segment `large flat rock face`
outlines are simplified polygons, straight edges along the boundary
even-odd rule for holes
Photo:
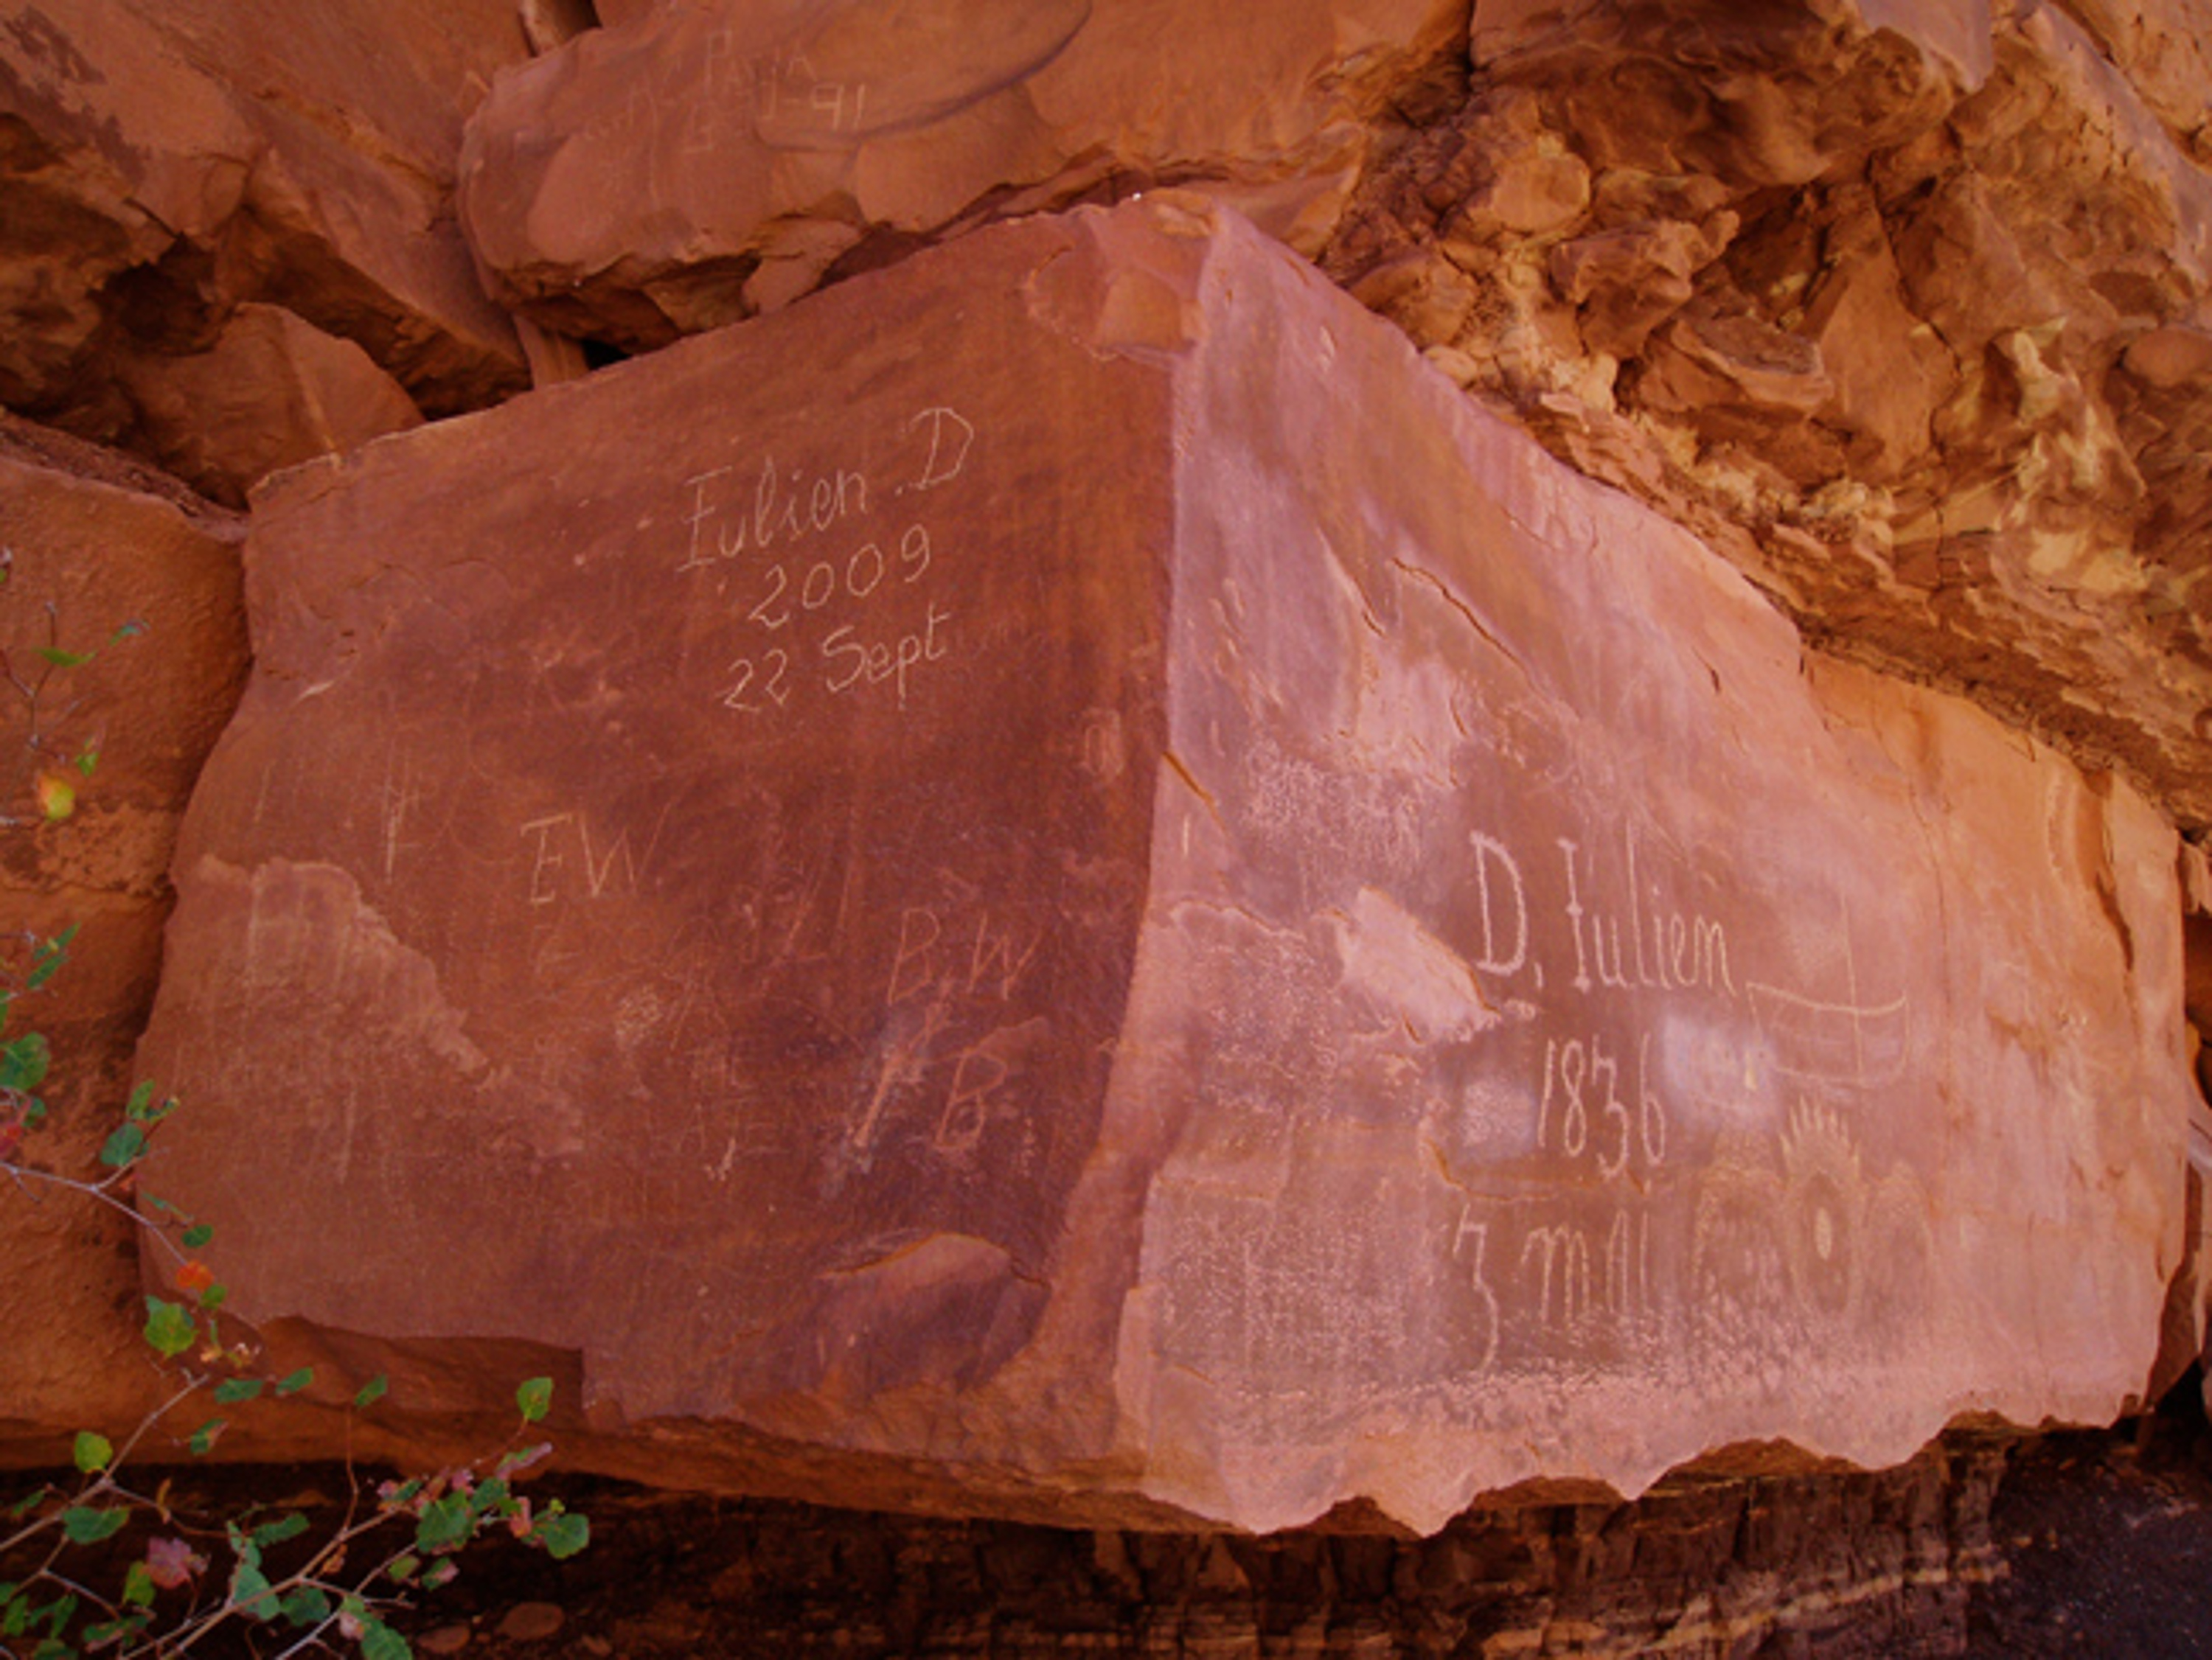
[[[275,1331],[334,1333],[364,1366],[418,1340],[517,1339],[579,1353],[592,1429],[566,1444],[605,1467],[862,1501],[1284,1527],[1356,1499],[1428,1530],[1479,1493],[1534,1478],[1595,1479],[1628,1491],[1708,1451],[1765,1439],[1869,1462],[1897,1459],[1960,1412],[2104,1419],[2145,1384],[2182,1230],[2181,959],[2172,833],[2124,786],[2088,778],[1961,703],[1819,659],[1707,549],[1474,409],[1389,330],[1230,215],[1170,196],[988,232],[743,328],[293,474],[261,501],[248,565],[256,676],[187,821],[170,960],[144,1060],[191,1104],[165,1135],[162,1192],[212,1221],[240,1306]]]

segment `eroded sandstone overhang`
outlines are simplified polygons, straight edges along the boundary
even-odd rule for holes
[[[255,676],[185,824],[167,969],[143,1059],[192,1104],[163,1135],[161,1190],[212,1223],[244,1312],[274,1332],[320,1332],[364,1366],[416,1341],[515,1340],[577,1353],[592,1426],[563,1445],[604,1468],[903,1506],[1290,1526],[1355,1499],[1427,1530],[1480,1494],[1538,1477],[1639,1488],[1711,1449],[1771,1439],[1872,1463],[1900,1458],[1958,1414],[2107,1420],[2143,1388],[2183,1229],[2181,962],[2172,831],[2124,784],[2090,777],[1960,701],[1823,659],[1709,549],[1471,405],[1389,329],[1227,211],[1163,193],[1131,205],[991,229],[738,329],[293,473],[259,499],[248,559]]]

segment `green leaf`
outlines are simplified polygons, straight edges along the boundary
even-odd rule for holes
[[[298,1536],[307,1530],[309,1521],[306,1515],[295,1512],[275,1522],[263,1524],[252,1530],[250,1537],[252,1545],[258,1553]]]
[[[166,1359],[173,1359],[191,1348],[198,1336],[197,1323],[191,1314],[185,1306],[149,1295],[146,1300],[149,1313],[143,1333],[147,1342]]]
[[[94,1653],[124,1639],[146,1621],[138,1613],[118,1621],[101,1621],[99,1625],[88,1625],[82,1634],[86,1653]]]
[[[75,758],[73,763],[82,776],[90,778],[95,771],[98,764],[99,754],[96,749],[88,747]]]
[[[581,1552],[589,1543],[590,1533],[588,1518],[582,1515],[562,1512],[549,1515],[540,1522],[532,1536],[538,1540],[554,1560],[566,1560]]]
[[[356,1409],[368,1408],[384,1397],[388,1391],[388,1378],[380,1372],[369,1380],[356,1395],[353,1403]]]
[[[96,1544],[112,1536],[121,1529],[129,1516],[125,1507],[103,1508],[74,1506],[63,1512],[61,1520],[64,1536],[72,1544]]]
[[[42,1620],[47,1621],[51,1639],[58,1639],[74,1615],[79,1604],[79,1596],[73,1593],[61,1596],[44,1609],[36,1611],[31,1616],[33,1622]],[[48,1645],[42,1643],[36,1652],[42,1655],[46,1651]]]
[[[136,1161],[143,1153],[147,1145],[145,1132],[139,1124],[128,1122],[113,1131],[104,1144],[99,1156],[101,1164],[111,1168],[120,1169]]]
[[[296,1589],[279,1600],[280,1611],[290,1625],[296,1628],[319,1625],[331,1615],[332,1606],[328,1596],[319,1586],[307,1585]]]
[[[387,1511],[404,1508],[410,1505],[421,1492],[426,1484],[424,1478],[416,1476],[403,1483],[389,1484],[388,1489],[380,1490],[380,1506]]]
[[[50,822],[59,822],[71,817],[76,803],[76,786],[62,772],[46,772],[40,774],[36,781],[35,792],[44,817]]]
[[[75,1660],[76,1651],[64,1641],[56,1636],[42,1639],[33,1651],[30,1660]],[[71,1610],[73,1614],[75,1599],[70,1598]],[[59,1623],[65,1625],[65,1620]]]
[[[28,1627],[30,1607],[27,1599],[19,1593],[10,1597],[0,1613],[0,1635],[11,1637],[21,1635]]]
[[[210,1286],[198,1295],[198,1306],[204,1310],[213,1312],[220,1309],[227,1300],[228,1288],[219,1283]]]
[[[241,1560],[232,1576],[229,1601],[250,1619],[260,1621],[273,1618],[277,1609],[270,1581],[257,1566]]]
[[[386,1565],[385,1572],[394,1582],[404,1584],[414,1577],[421,1569],[422,1559],[410,1552],[401,1555]]]
[[[441,1589],[458,1577],[460,1570],[458,1559],[449,1556],[434,1562],[422,1577],[421,1584],[424,1590],[434,1590]]]
[[[143,1608],[152,1605],[155,1594],[155,1586],[147,1563],[142,1560],[133,1562],[127,1572],[121,1598],[125,1606]]]
[[[51,1055],[46,1039],[42,1033],[32,1033],[0,1046],[0,1089],[27,1092],[36,1088],[44,1081],[51,1063]]]
[[[190,1451],[195,1457],[204,1457],[210,1451],[227,1427],[227,1421],[219,1416],[205,1421],[191,1436],[187,1444]]]
[[[75,1437],[73,1459],[77,1471],[85,1474],[92,1474],[106,1469],[113,1457],[113,1445],[106,1438],[91,1431],[79,1431]]]
[[[374,1617],[363,1617],[361,1621],[360,1645],[362,1660],[411,1660],[412,1652],[404,1638]]]
[[[456,1548],[467,1541],[473,1530],[473,1519],[465,1494],[450,1493],[427,1505],[421,1516],[416,1535],[416,1548],[432,1554]]]
[[[65,951],[62,941],[50,941],[35,954],[25,982],[26,991],[38,991],[49,982],[65,960]]]
[[[66,669],[81,666],[91,660],[94,653],[74,653],[55,646],[39,647],[40,656],[52,665]]]
[[[132,1122],[143,1122],[154,1090],[153,1080],[146,1079],[140,1081],[134,1087],[126,1104],[126,1119]]]
[[[468,1496],[472,1514],[480,1518],[489,1514],[504,1514],[513,1503],[508,1483],[496,1477],[480,1482]]]
[[[275,1387],[275,1393],[281,1397],[289,1396],[312,1385],[314,1375],[313,1367],[302,1367],[278,1381]]]
[[[263,1380],[252,1378],[228,1378],[217,1384],[214,1391],[216,1403],[227,1405],[253,1400],[260,1395],[264,1386]]]
[[[12,1522],[19,1521],[49,1496],[49,1489],[42,1487],[32,1492],[18,1501],[7,1512],[7,1519]]]
[[[100,1649],[118,1644],[142,1633],[151,1622],[151,1614],[142,1610],[115,1620],[88,1626],[82,1633],[86,1654],[95,1652]]]
[[[496,1467],[497,1475],[503,1476],[522,1471],[539,1463],[550,1455],[554,1448],[550,1442],[541,1442],[510,1451],[501,1457]]]
[[[198,1251],[209,1244],[213,1238],[213,1229],[210,1225],[201,1224],[187,1229],[181,1236],[180,1243],[185,1250]]]
[[[525,1422],[535,1423],[544,1418],[550,1409],[554,1384],[550,1377],[537,1377],[525,1381],[516,1390],[516,1402]]]

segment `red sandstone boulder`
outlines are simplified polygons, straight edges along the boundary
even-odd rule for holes
[[[2174,833],[2126,785],[2083,773],[1964,703],[1824,659],[1693,537],[1560,466],[1419,363],[1401,338],[1231,215],[1167,192],[1137,205],[986,231],[760,322],[288,475],[261,498],[249,565],[255,677],[191,807],[148,1067],[187,1096],[155,1166],[164,1192],[216,1225],[217,1267],[270,1341],[365,1371],[429,1356],[570,1355],[590,1420],[562,1445],[601,1469],[880,1506],[1285,1527],[1351,1503],[1429,1530],[1480,1493],[1541,1479],[1639,1490],[1672,1466],[1753,1440],[1875,1463],[1899,1459],[1956,1415],[2108,1420],[2146,1387],[2184,1235],[2182,968]]]
[[[44,940],[77,927],[66,964],[44,991],[19,1000],[8,1033],[44,1032],[55,1057],[45,1094],[52,1115],[15,1155],[70,1176],[88,1173],[130,1090],[132,1053],[154,995],[169,895],[166,875],[185,796],[244,684],[246,655],[238,555],[243,523],[133,462],[11,418],[0,416],[0,488],[9,566],[0,590],[0,648],[21,687],[1,682],[0,929],[14,962],[24,935]],[[137,1287],[127,1221],[38,1183],[0,1184],[0,1457],[55,1456],[56,1437],[89,1421],[131,1421],[155,1380],[130,1316]],[[40,781],[52,777],[72,787],[74,810],[51,822],[40,809]],[[40,651],[51,645],[91,660],[69,669],[46,665]],[[71,763],[90,749],[98,756],[88,777]]]
[[[560,51],[503,76],[471,124],[461,167],[463,223],[499,297],[556,330],[649,345],[787,303],[871,239],[888,251],[982,220],[1164,180],[1196,180],[1309,251],[1326,239],[1391,106],[1455,44],[1465,16],[1449,0],[1310,0],[1260,9],[1153,0],[938,0],[928,3],[712,3],[623,9]]]
[[[142,443],[173,471],[212,498],[241,507],[252,486],[271,471],[421,424],[422,415],[404,389],[355,342],[329,336],[283,308],[252,304],[240,306],[210,350],[185,356],[140,360],[122,371],[137,409]]]
[[[301,8],[254,0],[84,0],[70,7],[16,9],[0,41],[0,401],[94,437],[128,436],[132,418],[113,378],[123,360],[210,349],[234,304],[258,299],[280,303],[328,333],[356,342],[434,411],[474,407],[526,384],[512,325],[483,294],[452,217],[452,178],[461,122],[499,68],[528,56],[512,0],[346,0]]]

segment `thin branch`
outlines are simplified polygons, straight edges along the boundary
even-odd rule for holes
[[[148,1218],[135,1207],[112,1195],[107,1189],[130,1173],[129,1166],[95,1183],[8,1161],[0,1161],[0,1172],[9,1175],[21,1189],[27,1180],[38,1181],[84,1194],[125,1215],[150,1235],[179,1265],[190,1260],[188,1254],[169,1238],[164,1227]],[[37,1200],[25,1189],[26,1197]]]

